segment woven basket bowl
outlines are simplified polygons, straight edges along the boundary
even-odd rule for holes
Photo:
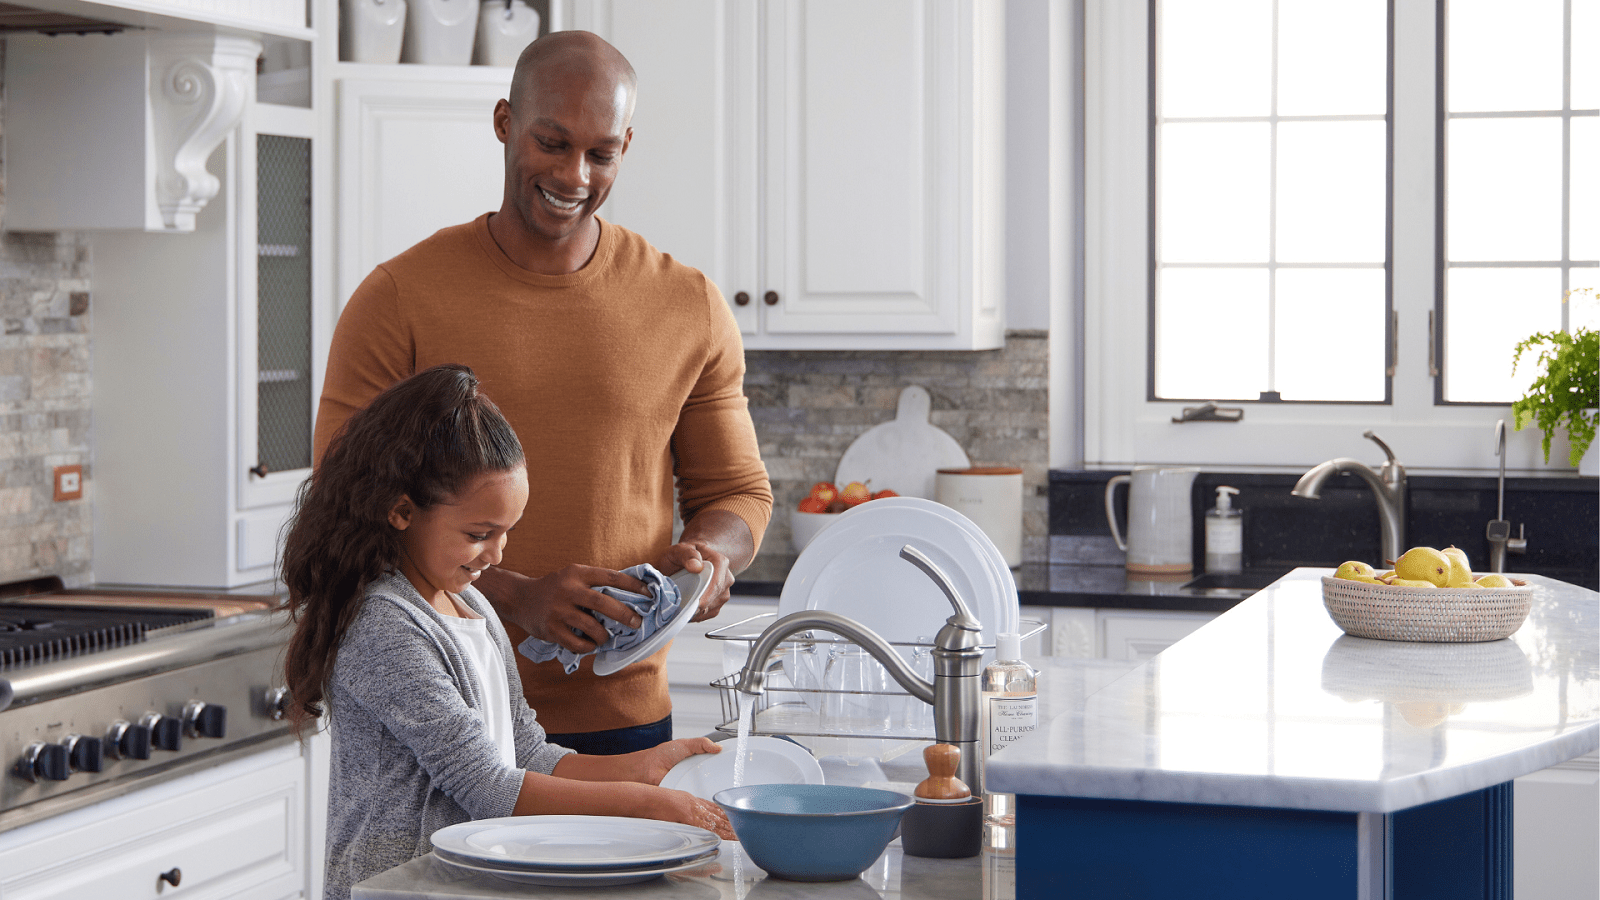
[[[1358,637],[1397,641],[1428,642],[1475,642],[1499,640],[1517,631],[1527,616],[1535,589],[1531,586],[1500,588],[1417,588],[1364,583],[1326,576],[1322,577],[1324,606],[1343,632]]]

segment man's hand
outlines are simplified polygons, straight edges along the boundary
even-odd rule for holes
[[[575,653],[587,653],[610,637],[604,626],[589,613],[591,609],[616,621],[637,627],[642,619],[631,607],[594,589],[603,586],[610,586],[641,594],[649,593],[647,587],[637,579],[617,571],[591,566],[572,564],[536,580],[496,567],[487,568],[476,583],[502,618],[518,626],[535,638],[557,644]]]
[[[754,541],[749,528],[742,518],[724,510],[705,510],[686,523],[679,542],[668,548],[654,565],[666,575],[683,570],[699,573],[707,562],[716,565],[715,579],[704,602],[691,621],[700,622],[714,617],[730,597],[735,574],[749,565],[754,555]]]
[[[701,606],[690,620],[697,622],[714,617],[730,598],[734,575],[731,560],[708,543],[697,541],[674,544],[665,551],[655,564],[658,569],[668,575],[684,570],[697,573],[702,571],[706,565],[715,565],[715,576]]]

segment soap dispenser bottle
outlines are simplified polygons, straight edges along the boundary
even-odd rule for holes
[[[1232,496],[1239,492],[1231,486],[1219,486],[1216,490],[1215,506],[1205,513],[1205,545],[1204,564],[1206,573],[1237,573],[1242,571],[1242,512],[1232,507]]]

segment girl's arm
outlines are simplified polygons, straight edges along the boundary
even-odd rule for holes
[[[573,753],[562,757],[553,770],[553,774],[565,778],[594,782],[615,781],[628,781],[651,785],[657,785],[675,765],[695,754],[721,752],[721,746],[705,737],[672,740],[648,749],[614,756],[596,756]]]
[[[599,782],[574,780],[554,775],[525,772],[513,814],[518,816],[560,814],[635,817],[682,823],[710,830],[725,840],[736,840],[724,811],[716,804],[687,793],[634,782]],[[564,757],[558,769],[577,754]]]

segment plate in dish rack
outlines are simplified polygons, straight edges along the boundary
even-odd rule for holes
[[[434,847],[449,856],[452,862],[461,861],[497,869],[595,871],[668,864],[688,860],[717,848],[721,838],[707,830],[682,824],[646,819],[619,817],[546,815],[496,818],[470,821],[437,830],[431,838]]]
[[[953,588],[983,625],[981,643],[993,647],[996,633],[1018,631],[1019,608],[1015,583],[999,551],[974,523],[947,506],[919,498],[903,497],[869,501],[848,511],[816,537],[798,557],[785,582],[778,604],[778,617],[807,609],[828,610],[850,617],[889,641],[909,644],[938,632],[954,610],[933,580],[898,555],[907,543],[919,548],[950,578]],[[898,647],[903,657],[911,663],[911,647]]]

